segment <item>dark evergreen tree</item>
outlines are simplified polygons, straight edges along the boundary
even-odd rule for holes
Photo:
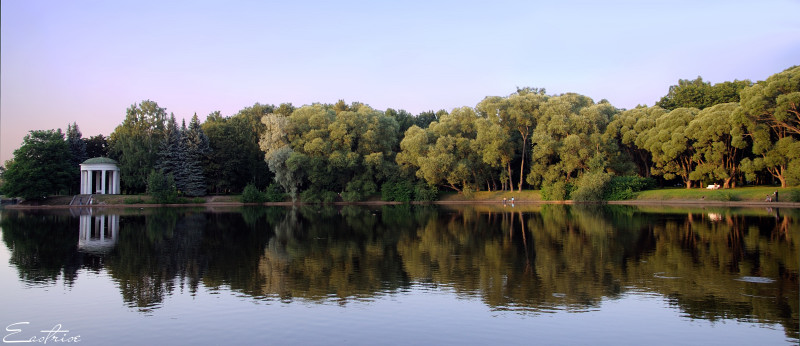
[[[80,185],[80,169],[79,165],[84,162],[87,158],[86,142],[82,139],[82,135],[76,123],[74,121],[72,124],[68,124],[66,135],[66,139],[67,145],[71,154],[70,159],[70,165],[71,169],[67,172],[72,176],[72,181],[70,185],[70,194],[79,191]]]
[[[87,158],[104,157],[108,156],[108,144],[107,139],[101,134],[87,138],[82,139],[86,144],[86,150]]]
[[[210,152],[209,140],[202,129],[196,113],[195,113],[188,128],[183,127],[183,140],[186,151],[184,163],[185,174],[185,186],[184,193],[189,196],[204,196],[206,193],[206,181],[203,167],[203,163]]]
[[[173,114],[171,114],[164,132],[165,134],[160,146],[158,155],[159,159],[155,167],[165,175],[172,175],[178,191],[186,192],[186,178],[187,174],[185,166],[186,156],[186,150],[185,143],[183,139],[183,130],[177,126],[176,120]]]

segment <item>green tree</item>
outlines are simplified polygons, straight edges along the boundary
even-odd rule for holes
[[[260,189],[266,187],[272,179],[269,169],[264,159],[264,153],[259,146],[260,135],[265,131],[265,125],[261,122],[261,118],[275,110],[274,106],[257,104],[253,106],[242,109],[236,115],[229,117],[223,117],[218,111],[209,115],[201,127],[203,131],[209,140],[210,151],[205,162],[205,174],[210,190],[217,193],[225,193],[240,192],[249,183],[253,183]],[[278,111],[285,112],[291,110],[291,104],[281,105]]]
[[[72,193],[79,190],[80,186],[80,164],[84,162],[87,158],[86,142],[83,140],[82,135],[76,123],[68,124],[66,135],[66,140],[71,154],[70,159],[70,165],[74,168],[69,171],[72,175],[72,181],[70,185],[70,193]]]
[[[108,156],[108,142],[106,138],[102,134],[98,134],[98,135],[83,139],[86,144],[86,152],[87,158],[104,157]]]
[[[694,170],[696,165],[695,158],[695,149],[692,145],[692,140],[687,129],[690,122],[694,120],[699,111],[697,108],[677,108],[656,120],[656,126],[640,134],[644,140],[642,145],[651,153],[654,164],[653,174],[662,176],[668,180],[680,178],[688,190],[692,187],[692,179],[690,175]]]
[[[696,118],[691,121],[686,130],[695,150],[695,160],[698,164],[690,175],[690,179],[710,182],[723,180],[723,188],[735,187],[735,179],[739,174],[739,164],[743,155],[743,150],[748,144],[744,139],[737,123],[732,117],[739,106],[737,102],[714,105],[699,112]]]
[[[172,174],[170,173],[165,174],[159,170],[152,170],[148,176],[147,185],[147,193],[152,196],[154,201],[157,203],[163,204],[176,203],[178,199],[178,188],[177,188]]]
[[[753,152],[757,157],[751,160],[746,158],[742,163],[743,168],[748,174],[748,178],[752,179],[757,171],[765,170],[780,181],[782,187],[787,187],[787,176],[795,176],[800,175],[800,161],[798,161],[798,140],[800,140],[800,66],[794,66],[771,76],[764,81],[744,89],[741,93],[740,119],[744,122],[753,141]]]
[[[164,175],[171,175],[178,191],[185,192],[188,173],[186,169],[187,151],[184,140],[184,130],[178,127],[175,116],[171,114],[164,131],[164,137],[160,145],[159,158],[155,168]]]
[[[476,122],[478,115],[471,107],[456,108],[449,114],[442,116],[439,121],[431,123],[427,129],[423,129],[415,125],[409,129],[400,145],[401,151],[397,157],[397,162],[407,171],[414,172],[416,177],[423,179],[430,185],[445,185],[460,193],[466,188],[477,189],[488,170],[475,150],[473,142],[477,136]]]
[[[531,168],[527,182],[535,186],[548,185],[558,182],[572,183],[586,172],[595,169],[606,169],[607,156],[604,150],[607,144],[603,136],[607,125],[618,110],[607,103],[596,104],[588,97],[577,94],[565,94],[550,98],[542,108],[542,114],[532,135]]]
[[[617,140],[619,148],[627,154],[636,166],[638,174],[643,177],[650,177],[651,173],[651,168],[653,164],[651,155],[644,145],[646,137],[640,135],[656,126],[656,120],[668,113],[662,108],[657,106],[651,107],[639,106],[633,109],[626,110],[616,114],[608,125],[606,131],[607,135]]]
[[[183,131],[183,139],[185,150],[185,157],[184,164],[186,177],[184,193],[188,196],[202,196],[206,195],[207,189],[205,175],[203,165],[210,151],[209,140],[203,131],[196,113],[195,113],[191,120],[188,128]]]
[[[71,153],[63,132],[59,130],[35,130],[26,135],[20,148],[14,151],[14,158],[6,162],[5,166],[6,170],[3,175],[4,182],[2,189],[3,195],[21,197],[25,199],[42,199],[49,195],[61,193],[69,188],[75,175],[71,172],[76,169],[71,164]]]
[[[109,138],[109,153],[111,157],[119,162],[121,182],[126,189],[131,192],[142,192],[146,190],[147,179],[149,172],[155,168],[158,158],[159,148],[164,135],[164,129],[167,116],[165,108],[159,107],[157,103],[146,99],[139,104],[133,104],[127,109],[125,121],[113,131]]]
[[[677,85],[670,86],[668,94],[661,98],[655,105],[670,111],[682,107],[704,109],[718,104],[734,102],[739,102],[739,92],[752,84],[749,80],[718,83],[712,86],[709,82],[704,82],[702,77],[698,76],[696,80],[688,80],[680,79]]]
[[[476,120],[476,126],[477,132],[475,141],[473,143],[473,150],[477,152],[484,163],[495,169],[500,171],[499,180],[501,184],[502,191],[513,190],[512,169],[511,163],[515,156],[514,146],[510,138],[511,136],[499,123],[487,118],[480,118]]]
[[[545,93],[545,89],[529,88],[523,88],[506,98],[496,97],[486,97],[476,108],[486,117],[501,125],[509,135],[514,132],[519,134],[513,138],[521,156],[519,163],[519,177],[518,190],[521,191],[524,183],[525,169],[529,150],[529,141],[542,115],[542,108],[547,102],[549,98]]]
[[[262,134],[259,143],[261,149],[265,154],[265,159],[271,172],[274,174],[274,179],[295,202],[298,195],[298,187],[301,182],[301,175],[290,169],[287,162],[293,151],[288,141],[288,132],[289,115],[273,113],[263,117],[262,120],[265,126],[265,130]]]

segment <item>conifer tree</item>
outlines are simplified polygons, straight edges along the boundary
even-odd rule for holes
[[[67,145],[71,154],[70,159],[70,168],[69,173],[72,178],[72,182],[70,185],[71,192],[75,192],[79,190],[80,178],[79,180],[80,172],[79,165],[85,161],[88,158],[86,142],[82,139],[82,135],[76,123],[74,121],[72,124],[68,124],[66,135],[66,139]]]
[[[187,173],[185,168],[186,152],[182,129],[178,128],[175,117],[171,114],[164,132],[165,134],[160,147],[159,154],[159,160],[156,166],[164,175],[171,174],[174,178],[175,184],[178,190],[184,192],[186,191],[186,177]]]
[[[183,140],[185,149],[184,168],[185,171],[184,192],[187,196],[204,196],[206,193],[206,181],[203,168],[203,162],[210,151],[209,140],[202,129],[196,113],[195,113],[188,128],[183,127]]]

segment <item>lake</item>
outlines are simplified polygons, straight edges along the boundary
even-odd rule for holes
[[[44,210],[0,210],[1,243],[0,250],[0,322],[5,342],[24,340],[50,344],[70,341],[88,345],[168,344],[361,345],[392,344],[452,345],[470,344],[713,345],[781,345],[798,343],[800,210],[576,205],[516,205],[429,206],[425,205],[190,208],[160,208]]]

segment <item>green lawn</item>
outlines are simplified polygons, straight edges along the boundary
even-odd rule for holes
[[[784,188],[769,186],[763,186],[759,187],[746,187],[729,189],[709,190],[702,188],[684,189],[686,188],[672,188],[642,191],[637,194],[636,200],[697,200],[732,201],[757,201],[761,202],[765,201],[767,195],[772,195],[773,192],[778,191],[778,200],[782,202],[787,202],[794,198],[800,197],[800,188],[796,187],[792,188]]]
[[[507,200],[511,200],[512,196],[517,201],[541,201],[542,199],[539,190],[524,190],[520,192],[515,191],[480,191],[472,193],[470,197],[454,192],[444,192],[440,194],[439,199],[441,201],[502,201],[503,198],[507,198]]]

